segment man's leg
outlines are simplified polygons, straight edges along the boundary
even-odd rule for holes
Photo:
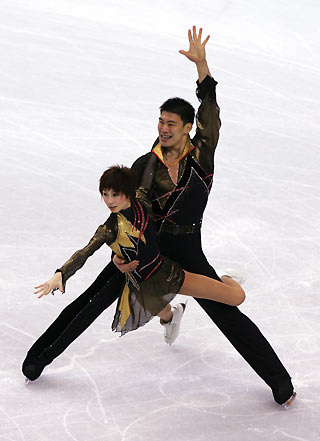
[[[221,304],[207,300],[199,299],[195,299],[206,312],[230,342],[255,371],[271,388],[276,402],[282,404],[290,398],[293,392],[293,387],[291,382],[291,378],[271,346],[256,325],[236,307]]]
[[[26,377],[32,380],[38,378],[45,366],[49,364],[69,346],[81,333],[85,331],[96,318],[118,298],[124,279],[123,275],[110,263],[100,274],[90,287],[81,295],[63,310],[58,317],[31,347],[23,364],[22,370]]]
[[[269,343],[254,323],[236,307],[204,299],[195,299],[206,312],[221,331],[235,348],[254,370],[271,388],[276,402],[281,404],[288,400],[292,395],[293,389],[290,376]],[[220,280],[215,271],[209,264],[202,250],[200,234],[184,235],[173,237],[167,233],[161,233],[160,238],[161,251],[165,255],[180,263],[183,268],[188,271],[208,276],[217,280]]]

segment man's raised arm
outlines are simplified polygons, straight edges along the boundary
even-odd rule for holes
[[[192,33],[190,29],[188,31],[189,47],[189,51],[179,50],[179,52],[187,57],[191,61],[195,63],[198,71],[199,80],[200,84],[208,74],[211,77],[206,58],[205,46],[209,39],[210,35],[207,36],[203,42],[201,42],[202,34],[202,28],[199,29],[198,35],[197,36],[196,26],[193,26]]]

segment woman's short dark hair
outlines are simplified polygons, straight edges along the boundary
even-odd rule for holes
[[[131,199],[135,197],[135,194],[138,187],[138,181],[136,173],[131,169],[124,166],[112,166],[105,171],[102,175],[99,182],[99,190],[102,196],[104,190],[109,190],[111,189],[118,193],[123,194],[127,197]]]
[[[165,101],[160,107],[160,112],[166,111],[172,113],[178,114],[183,122],[184,125],[188,123],[193,124],[194,120],[195,112],[194,107],[187,101],[181,98],[177,97],[173,97]]]

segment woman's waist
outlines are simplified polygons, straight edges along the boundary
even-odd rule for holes
[[[139,265],[136,269],[135,272],[137,276],[138,276],[140,280],[146,280],[154,273],[159,269],[162,262],[162,258],[159,249],[156,254],[152,256],[148,256],[148,258],[140,258],[138,254],[137,258],[139,261]]]

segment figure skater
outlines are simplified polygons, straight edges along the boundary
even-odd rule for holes
[[[145,325],[153,317],[158,315],[169,320],[172,313],[170,303],[177,294],[212,300],[234,306],[240,305],[245,300],[245,293],[239,284],[230,277],[223,277],[221,282],[205,276],[184,271],[179,264],[160,254],[155,227],[144,196],[144,189],[138,189],[138,181],[134,171],[126,167],[114,166],[103,173],[100,179],[99,189],[105,203],[112,213],[104,224],[100,225],[86,247],[74,253],[50,280],[36,287],[39,298],[57,289],[64,293],[66,281],[79,269],[83,266],[88,258],[105,243],[109,246],[117,256],[127,262],[136,261],[137,265],[134,270],[126,272],[126,278],[118,304],[112,327],[113,331],[120,331],[121,335]]]
[[[132,168],[136,171],[141,185],[149,190],[158,231],[158,238],[161,254],[176,261],[185,269],[193,273],[198,273],[219,281],[220,279],[203,252],[201,242],[201,227],[203,214],[212,185],[214,172],[214,157],[219,137],[220,127],[220,111],[216,98],[216,82],[210,73],[206,57],[206,46],[210,36],[202,40],[202,28],[197,32],[195,25],[188,33],[189,49],[178,51],[196,67],[198,75],[196,95],[201,103],[197,113],[195,135],[191,139],[189,135],[193,125],[195,112],[193,106],[181,98],[168,100],[161,106],[158,127],[158,137],[151,151],[137,159]],[[99,315],[109,307],[118,297],[124,282],[124,273],[133,271],[137,265],[135,261],[128,263],[115,256],[114,261],[107,265],[88,289],[66,307],[57,318],[30,348],[23,363],[23,373],[32,365],[36,376],[40,375],[45,365],[58,356],[90,326]],[[195,298],[199,305],[205,312],[238,352],[271,389],[275,401],[282,406],[291,402],[294,392],[290,376],[270,344],[255,324],[244,314],[237,307],[201,298]],[[165,342],[169,343],[176,338],[177,324],[182,316],[182,308],[179,304],[174,308],[172,320],[165,324],[164,329]],[[122,273],[117,272],[116,265]]]

